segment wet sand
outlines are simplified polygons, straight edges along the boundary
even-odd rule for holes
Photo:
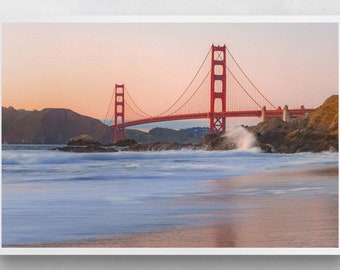
[[[273,247],[288,248],[301,247],[305,248],[312,247],[338,247],[338,167],[303,170],[286,170],[274,173],[247,176],[215,181],[207,181],[207,185],[210,187],[212,196],[206,196],[202,198],[188,198],[188,200],[200,199],[206,204],[223,203],[241,206],[237,209],[216,211],[207,216],[206,221],[181,228],[154,232],[138,233],[108,237],[102,239],[55,243],[45,243],[30,245],[21,245],[21,247],[86,247],[91,248],[104,247],[108,248],[141,247],[199,247],[203,248],[214,247]],[[305,183],[308,188],[317,190],[328,183],[336,184],[336,190],[332,194],[320,192],[311,193],[295,192],[280,192],[297,182],[303,187]],[[251,193],[262,187],[264,194],[255,196]]]

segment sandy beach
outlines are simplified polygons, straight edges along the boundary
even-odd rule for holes
[[[280,247],[284,248],[303,247],[338,247],[338,190],[334,190],[334,195],[318,193],[301,193],[301,185],[317,190],[321,188],[324,184],[338,180],[338,167],[331,168],[292,170],[283,170],[279,172],[238,177],[230,179],[207,181],[213,195],[202,198],[206,204],[222,203],[229,203],[240,206],[239,210],[217,211],[207,215],[204,222],[181,228],[167,229],[160,231],[135,233],[88,240],[51,243],[43,243],[28,245],[21,245],[15,247],[82,247],[95,248],[104,247],[109,248],[138,247],[253,247]],[[286,188],[295,182],[299,183],[298,193],[291,192],[284,192]],[[260,197],[250,195],[256,189],[263,189],[263,193]],[[197,198],[188,198],[189,201]]]

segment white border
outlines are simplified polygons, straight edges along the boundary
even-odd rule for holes
[[[251,15],[243,16],[245,15],[230,16],[200,15],[193,15],[189,16],[185,15],[149,15],[151,16],[135,15],[103,16],[29,16],[21,15],[17,17],[9,16],[4,16],[2,19],[2,23],[54,23],[129,23],[276,23],[297,23],[301,22],[310,23],[340,23],[340,15],[332,15],[322,16],[316,15],[312,16],[302,15],[296,16],[276,15],[278,16],[270,15],[259,16],[257,15]]]
[[[0,255],[340,255],[340,248],[1,248]]]
[[[190,16],[184,15],[176,16],[160,15],[152,16],[129,15],[119,16],[23,16],[21,15],[15,18],[12,16],[3,16],[1,23],[338,23],[338,50],[339,50],[340,40],[339,28],[340,24],[340,16],[287,16],[283,15],[277,16],[268,15],[262,16],[255,15],[251,16],[220,16],[210,15],[204,16],[198,15]],[[8,248],[0,247],[0,255],[340,255],[340,248],[240,248]],[[338,88],[340,75],[339,60],[340,50],[338,53]],[[339,242],[340,240],[340,227],[338,224]],[[2,41],[2,24],[0,38]],[[340,196],[338,196],[339,205],[340,207]]]

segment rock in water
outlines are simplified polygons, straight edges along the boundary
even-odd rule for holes
[[[132,139],[123,139],[125,140],[120,140],[117,142],[113,144],[113,145],[121,147],[129,147],[137,144],[137,141],[136,141]]]
[[[102,144],[94,139],[94,138],[88,135],[80,135],[75,137],[74,137],[68,140],[67,146],[102,146]]]
[[[69,140],[66,147],[59,147],[51,149],[54,150],[66,152],[88,153],[97,152],[117,152],[117,150],[113,147],[107,146],[103,147],[103,145],[99,142],[93,139],[91,136],[87,135],[80,135],[69,139]]]
[[[209,134],[205,136],[200,140],[199,144],[205,146],[206,151],[223,150],[232,150],[236,148],[236,145],[233,143],[229,142],[227,138],[224,135],[224,133],[216,133],[212,134]]]
[[[175,150],[180,150],[181,148],[181,146],[177,143],[159,142],[155,142],[157,143],[147,143],[143,144],[139,143],[133,145],[123,150],[126,151],[133,151],[137,152],[144,151],[156,151]]]

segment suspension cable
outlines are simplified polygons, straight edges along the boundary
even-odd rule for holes
[[[108,120],[107,119],[107,117],[111,108],[114,95],[114,91],[112,91],[111,99],[109,104],[108,109],[105,116],[104,121]]]
[[[209,71],[204,78],[200,84],[189,98],[184,104],[175,111],[172,113],[170,114],[172,115],[174,114],[184,107],[191,99],[197,92],[201,87],[207,78],[208,76],[211,72],[211,70],[209,70]]]
[[[261,105],[258,104],[254,99],[242,85],[239,81],[234,75],[228,67],[226,66],[227,69],[232,76],[238,84],[243,90],[251,99],[259,108],[262,108]]]
[[[189,89],[193,82],[194,81],[201,70],[209,55],[211,51],[211,47],[208,52],[200,66],[198,70],[191,81],[188,85],[185,90],[178,98],[173,104],[164,111],[157,116],[160,116],[164,114],[174,107],[178,102],[184,95]],[[176,112],[179,110],[175,111]]]
[[[146,116],[144,115],[142,115],[137,112],[129,105],[127,101],[125,101],[125,103],[129,109],[139,116],[143,118]],[[152,117],[150,116],[149,116],[150,118]]]
[[[227,46],[226,48],[227,52],[228,52],[232,59],[235,63],[242,73],[247,79],[250,83],[263,98],[275,109],[275,107],[262,93],[255,85],[246,74],[242,68],[240,66],[234,57],[229,50]]]
[[[127,94],[131,100],[132,102],[141,113],[145,115],[141,117],[143,117],[147,116],[148,117],[152,117],[152,116],[146,113],[141,109],[140,108],[134,101],[128,91],[126,87],[125,86],[125,90]],[[129,108],[134,111],[136,113],[131,107]],[[141,115],[137,113],[140,117]]]

